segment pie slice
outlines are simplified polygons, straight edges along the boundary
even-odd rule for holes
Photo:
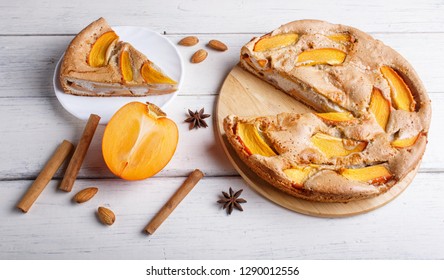
[[[269,33],[251,40],[241,49],[240,64],[244,69],[314,109],[317,113],[294,114],[284,113],[273,116],[245,116],[229,115],[224,120],[224,128],[227,138],[239,156],[255,173],[275,187],[296,197],[323,202],[344,202],[376,196],[385,192],[418,166],[425,150],[431,115],[431,103],[423,84],[410,64],[394,50],[363,32],[351,27],[313,20],[302,20],[288,23]]]
[[[177,90],[177,82],[170,78],[153,62],[127,42],[119,41],[119,37],[102,17],[89,25],[74,38],[67,49],[61,65],[60,76],[60,82],[65,92],[69,94],[87,96],[139,96],[156,95],[170,93]]]

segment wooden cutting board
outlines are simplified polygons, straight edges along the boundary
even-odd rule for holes
[[[278,190],[252,172],[241,160],[229,143],[223,129],[223,119],[230,114],[235,114],[241,116],[253,116],[272,115],[284,112],[294,112],[298,113],[311,112],[312,110],[294,99],[239,67],[235,66],[228,75],[225,80],[221,89],[216,109],[217,133],[222,146],[229,159],[236,169],[249,185],[253,189],[263,196],[277,204],[294,211],[304,214],[323,217],[344,217],[364,213],[373,210],[386,204],[394,199],[407,188],[416,174],[419,165],[386,193],[377,197],[353,202],[343,203],[325,203],[308,201],[296,198]]]

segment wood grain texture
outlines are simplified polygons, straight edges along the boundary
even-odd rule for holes
[[[147,225],[144,229],[145,233],[152,235],[159,227],[171,214],[174,210],[189,193],[204,176],[204,173],[198,169],[195,169],[186,179],[182,184],[172,196],[164,205],[159,211]]]
[[[7,161],[0,161],[0,179],[35,178],[47,159],[61,140],[66,139],[76,145],[82,133],[85,122],[77,119],[65,111],[55,98],[8,98],[2,99],[0,117],[4,119],[0,124],[0,130],[3,134],[0,138],[0,153],[9,155]],[[212,117],[208,121],[209,127],[205,128],[189,130],[189,123],[183,122],[187,117],[187,109],[196,110],[204,107],[208,113],[213,114],[212,109],[215,102],[215,96],[180,96],[164,110],[170,118],[177,123],[179,131],[179,142],[174,156],[167,166],[157,176],[187,176],[189,168],[196,168],[205,169],[207,176],[237,175],[237,173],[228,161],[221,148],[215,140]],[[99,125],[93,139],[79,173],[79,178],[114,178],[113,174],[107,168],[102,157],[101,144],[105,125]],[[64,168],[56,174],[56,178],[60,178],[63,173]]]
[[[402,180],[398,182],[387,192],[379,196],[373,198],[345,203],[326,203],[309,201],[293,197],[279,190],[261,178],[246,165],[241,159],[228,141],[224,130],[223,121],[227,115],[252,116],[259,116],[274,115],[284,112],[297,113],[314,112],[293,98],[238,66],[235,66],[225,80],[218,98],[215,115],[216,131],[220,143],[230,161],[242,177],[248,182],[249,186],[262,195],[277,204],[294,211],[304,214],[322,217],[342,217],[362,214],[376,209],[385,205],[394,199],[406,189],[414,177],[417,172],[418,167],[408,174]]]
[[[62,164],[69,156],[74,148],[73,144],[66,140],[64,140],[58,147],[50,159],[45,165],[31,186],[30,186],[25,194],[17,205],[18,209],[22,210],[22,212],[27,213],[47,185],[52,179],[55,172],[59,169]]]
[[[59,142],[64,139],[70,140],[73,144],[77,144],[85,123],[75,118],[64,110],[55,97],[49,98],[2,98],[0,106],[0,130],[3,134],[0,138],[0,154],[7,155],[8,161],[0,161],[0,179],[18,179],[22,178],[31,179],[35,178]],[[178,96],[175,101],[165,108],[165,113],[178,124],[179,132],[179,142],[176,152],[171,161],[157,176],[161,177],[170,176],[187,176],[188,168],[203,168],[208,176],[227,176],[236,175],[237,173],[227,159],[221,147],[216,140],[215,129],[213,121],[217,96]],[[444,121],[444,111],[439,109],[444,107],[444,94],[431,94],[433,113],[428,145],[421,166],[420,172],[435,172],[444,170],[444,148],[440,140],[444,136],[444,132],[439,127]],[[79,174],[79,178],[110,178],[114,177],[108,170],[103,160],[101,152],[101,142],[104,129],[104,125],[99,125]],[[212,115],[208,128],[189,131],[189,124],[184,122],[187,116],[187,109],[197,110],[203,107]],[[59,172],[55,174],[58,179],[63,173]]]
[[[444,178],[444,150],[441,140],[444,136],[440,126],[444,121],[444,73],[441,69],[444,38],[444,3],[440,0],[418,1],[389,1],[377,0],[370,2],[338,1],[220,1],[216,3],[200,0],[161,0],[35,1],[2,1],[0,23],[0,155],[0,259],[348,259],[444,259],[444,209],[442,205],[442,185]],[[383,208],[360,216],[340,219],[313,218],[295,213],[271,203],[248,187],[230,164],[216,140],[213,123],[206,129],[188,131],[188,124],[183,123],[188,108],[194,110],[203,107],[214,115],[215,102],[223,80],[238,60],[240,47],[253,37],[272,30],[285,22],[304,18],[314,18],[351,25],[366,31],[396,49],[411,62],[429,91],[433,106],[433,117],[428,147],[419,173],[410,187],[395,200]],[[115,179],[105,166],[99,149],[104,126],[99,127],[84,163],[74,186],[75,191],[97,185],[101,190],[92,200],[80,205],[71,202],[72,195],[55,190],[61,181],[52,181],[26,216],[14,207],[62,139],[77,143],[85,123],[74,118],[61,107],[53,93],[52,78],[55,65],[74,35],[99,16],[104,16],[113,25],[129,25],[146,27],[166,35],[174,44],[187,35],[197,35],[201,43],[192,47],[177,47],[185,63],[185,82],[177,99],[164,110],[177,122],[180,132],[179,146],[170,164],[157,176],[146,181],[128,182]],[[202,169],[207,175],[152,237],[142,234],[142,229],[174,192],[193,168]],[[216,202],[221,191],[229,188],[244,188],[243,197],[248,200],[243,212],[227,216]],[[117,222],[110,228],[101,225],[94,214],[98,206],[111,207],[116,214]],[[190,56],[199,48],[207,49],[209,56],[204,62],[196,65],[188,63]],[[221,53],[209,49],[204,45],[213,38],[228,44],[228,51]]]
[[[52,181],[45,192],[33,206],[33,211],[25,215],[13,207],[32,181],[18,181],[2,182],[0,201],[1,224],[0,233],[0,259],[252,259],[444,259],[444,211],[441,193],[444,174],[418,174],[410,187],[395,200],[382,208],[363,215],[338,219],[315,218],[295,213],[270,202],[250,189],[240,177],[203,178],[195,188],[181,203],[153,236],[147,236],[141,230],[183,182],[183,178],[155,178],[138,182],[127,182],[119,180],[79,180],[74,187],[74,192],[89,186],[97,186],[99,191],[94,198],[83,204],[77,204],[71,201],[73,195],[56,190],[59,181]],[[234,211],[229,217],[216,202],[227,188],[244,189],[242,195],[248,202],[243,204],[244,212]],[[99,205],[112,209],[116,216],[116,223],[111,227],[106,227],[99,222],[94,213]]]
[[[0,64],[0,97],[45,97],[54,96],[52,78],[56,64],[74,36],[0,36],[0,59],[5,63]],[[185,80],[179,94],[184,95],[202,95],[215,94],[219,91],[220,83],[238,60],[240,48],[244,43],[250,40],[253,34],[234,35],[218,34],[199,35],[200,43],[192,47],[177,46],[184,62]],[[230,49],[222,53],[205,47],[208,41],[215,38],[224,41]],[[189,63],[192,54],[200,48],[206,49],[208,53],[207,59],[198,65]],[[166,36],[175,45],[184,35]]]
[[[0,60],[4,62],[0,64],[0,97],[40,97],[53,96],[52,76],[57,62],[74,36],[0,36]],[[200,43],[192,47],[177,46],[184,62],[186,76],[179,95],[200,95],[217,94],[224,79],[239,60],[240,48],[253,37],[262,34],[256,33],[246,34],[199,34]],[[414,67],[425,84],[428,91],[434,93],[444,93],[444,72],[440,70],[443,63],[441,46],[444,45],[444,33],[418,33],[382,34],[378,33],[372,35],[395,49],[407,59]],[[206,60],[199,64],[188,63],[192,54],[202,47],[209,52]],[[226,52],[219,52],[206,47],[207,42],[212,39],[222,40],[229,48]],[[185,35],[167,35],[168,39],[175,44]],[[428,47],[426,52],[417,50],[424,45]]]
[[[268,1],[247,0],[243,1],[219,1],[210,3],[204,0],[187,1],[183,0],[174,0],[170,1],[154,0],[113,1],[112,6],[107,0],[91,1],[87,0],[71,1],[47,1],[31,4],[25,0],[2,2],[2,9],[3,15],[0,19],[0,26],[3,26],[1,34],[75,34],[88,23],[102,16],[114,25],[143,25],[160,32],[175,33],[201,33],[254,32],[264,33],[274,29],[284,23],[297,19],[307,19],[314,18],[347,24],[351,24],[368,32],[440,32],[444,31],[444,19],[442,15],[444,4],[439,0],[417,1],[394,1],[374,0],[370,3],[357,4],[354,0],[335,2],[327,0],[315,1],[288,1],[284,0]]]

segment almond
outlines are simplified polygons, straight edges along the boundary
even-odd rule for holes
[[[210,40],[208,44],[208,46],[216,50],[221,51],[226,51],[228,48],[225,44],[218,40]]]
[[[189,36],[182,39],[178,42],[179,45],[186,46],[192,46],[196,45],[199,41],[199,39],[195,36]]]
[[[207,51],[203,50],[204,49],[199,49],[199,50],[195,52],[191,58],[191,62],[194,63],[199,63],[206,59],[207,55],[208,55]]]
[[[78,203],[83,203],[89,200],[93,197],[94,197],[97,192],[98,192],[98,188],[96,187],[89,187],[78,192],[73,198],[74,201]]]
[[[110,209],[103,207],[99,207],[98,210],[98,215],[99,219],[103,224],[108,225],[112,225],[115,221],[115,215]]]

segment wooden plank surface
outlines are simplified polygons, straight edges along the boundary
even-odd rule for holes
[[[442,48],[444,44],[444,2],[440,0],[416,1],[386,1],[358,2],[350,0],[338,2],[326,1],[221,1],[217,2],[174,0],[29,1],[19,0],[0,2],[0,155],[0,259],[345,259],[444,259],[444,208],[442,204],[442,185],[444,181],[444,149],[441,143],[444,133],[440,127],[444,120],[444,80]],[[382,208],[364,215],[341,219],[314,218],[294,213],[272,203],[248,188],[228,161],[215,137],[213,123],[206,129],[188,131],[185,110],[204,108],[213,115],[218,92],[225,77],[238,60],[240,47],[253,37],[269,31],[286,22],[304,18],[314,18],[351,25],[366,31],[397,50],[410,61],[424,82],[432,100],[433,113],[428,145],[420,171],[410,187],[395,200]],[[177,99],[164,110],[179,124],[180,138],[176,154],[168,166],[154,178],[138,182],[125,182],[114,178],[104,165],[100,150],[103,127],[99,127],[73,191],[89,186],[99,186],[100,192],[93,200],[83,205],[75,205],[70,202],[72,195],[56,191],[59,181],[52,181],[27,215],[13,208],[59,143],[65,138],[77,143],[85,123],[74,118],[61,107],[53,93],[52,78],[55,65],[74,35],[99,16],[105,17],[113,25],[130,25],[147,27],[166,35],[174,44],[188,34],[197,34],[201,41],[197,47],[177,47],[185,62],[185,82]],[[201,168],[207,175],[154,235],[149,237],[142,234],[142,229],[180,184],[193,168]],[[243,197],[248,200],[244,212],[226,216],[216,202],[221,191],[229,187],[244,188]],[[199,48],[204,48],[209,39],[218,39],[228,44],[229,50],[223,54],[209,49],[209,57],[201,64],[188,64],[191,54]],[[98,223],[93,211],[100,205],[108,206],[116,212],[118,222],[110,228]]]
[[[92,200],[80,205],[72,203],[71,199],[74,194],[56,191],[58,181],[52,181],[27,215],[13,208],[31,182],[24,180],[2,182],[0,199],[1,225],[0,259],[252,259],[363,259],[421,259],[444,258],[444,209],[441,196],[435,194],[441,192],[444,174],[418,174],[411,186],[395,200],[382,208],[363,215],[338,219],[315,218],[298,214],[271,203],[247,187],[241,177],[203,178],[152,237],[141,233],[146,224],[180,185],[184,178],[155,178],[140,182],[125,182],[118,180],[80,180],[74,188],[74,192],[89,186],[98,186],[100,190]],[[220,193],[229,187],[245,189],[241,196],[248,201],[244,206],[245,212],[234,211],[229,217],[216,202]],[[108,207],[116,213],[116,223],[110,227],[104,226],[97,221],[95,210],[102,205]]]
[[[84,0],[72,1],[41,1],[34,3],[24,0],[3,1],[1,5],[2,15],[0,19],[0,26],[4,26],[0,34],[75,34],[88,23],[102,16],[117,25],[143,25],[160,32],[175,33],[220,33],[267,32],[287,22],[298,19],[309,19],[313,18],[353,25],[369,32],[442,32],[444,28],[444,20],[442,16],[443,2],[439,0],[419,1],[404,1],[398,0],[392,1],[376,0],[361,3],[351,0],[336,2],[327,0],[317,1],[288,1],[284,0],[264,1],[247,0],[243,1],[219,1],[210,3],[204,0],[187,1],[183,0],[167,1],[160,0],[112,1],[105,0],[95,1]]]
[[[52,78],[55,66],[73,36],[0,36],[0,63],[0,97],[32,97],[53,96]],[[246,34],[199,34],[200,43],[192,47],[177,46],[184,60],[185,76],[184,84],[180,92],[181,95],[196,95],[217,94],[224,78],[238,61],[240,48],[253,37],[260,34],[250,33]],[[444,33],[384,34],[373,34],[373,35],[398,51],[412,64],[420,76],[429,92],[436,93],[444,93],[444,72],[440,70],[444,61],[441,48],[444,43]],[[205,48],[209,53],[208,57],[202,64],[192,64],[188,62],[191,56],[198,48]],[[218,39],[226,43],[229,49],[223,53],[208,49],[206,45],[210,39]],[[166,35],[171,42],[176,43],[185,35]],[[427,46],[427,51],[418,51],[419,45]]]
[[[57,146],[64,138],[76,144],[80,137],[86,122],[78,120],[65,111],[55,98],[2,98],[0,117],[4,119],[0,124],[2,135],[0,139],[0,154],[8,155],[8,161],[0,161],[0,179],[34,178]],[[187,109],[196,110],[204,108],[211,114],[215,100],[215,96],[181,96],[164,110],[178,125],[179,131],[179,144],[173,159],[158,176],[185,176],[190,168],[201,168],[211,176],[232,175],[237,174],[227,160],[220,146],[216,142],[211,119],[208,128],[189,131],[189,124],[184,122],[187,117]],[[99,125],[79,174],[79,178],[107,178],[114,177],[104,163],[101,151],[101,141],[105,125]],[[55,176],[60,176],[60,171]]]
[[[64,110],[55,97],[49,98],[1,98],[0,111],[0,130],[3,134],[0,138],[0,154],[4,155],[9,160],[0,161],[0,179],[35,178],[47,159],[52,153],[59,143],[64,139],[77,143],[84,128],[85,122],[76,119]],[[213,116],[209,122],[209,127],[204,129],[190,130],[188,124],[183,121],[187,116],[187,109],[196,110],[204,108],[211,114],[215,114],[213,108],[218,96],[180,96],[164,110],[178,124],[180,136],[177,151],[170,163],[156,176],[185,176],[188,168],[202,168],[211,176],[228,176],[238,174],[228,161],[217,140],[214,129]],[[440,139],[444,136],[444,131],[438,128],[444,121],[444,111],[439,109],[444,107],[444,94],[432,94],[433,114],[427,149],[419,172],[432,172],[443,171],[444,161],[444,148]],[[79,174],[79,178],[109,178],[113,177],[104,164],[101,153],[101,142],[104,126],[100,125],[97,130],[84,163]],[[62,173],[58,172],[57,177]]]

